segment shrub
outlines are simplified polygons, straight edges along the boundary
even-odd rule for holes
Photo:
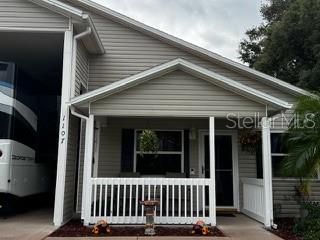
[[[320,202],[304,202],[302,206],[305,211],[305,216],[302,217],[297,223],[294,228],[294,231],[298,234],[302,236],[304,240],[319,240],[320,238]]]

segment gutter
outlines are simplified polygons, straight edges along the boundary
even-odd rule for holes
[[[71,106],[70,108],[71,114],[77,117],[86,121],[89,119],[88,117],[84,115],[77,112],[76,111],[74,106]]]
[[[99,54],[103,54],[105,53],[105,49],[103,44],[100,38],[96,29],[93,21],[90,15],[88,14],[82,14],[82,19],[85,20],[88,26],[89,27],[91,28],[93,37],[95,39],[98,49],[97,48]]]

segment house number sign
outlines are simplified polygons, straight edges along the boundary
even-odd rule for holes
[[[63,144],[65,140],[66,131],[65,128],[65,117],[66,119],[65,114],[62,119],[61,132],[60,133],[61,137],[61,141],[60,144]]]

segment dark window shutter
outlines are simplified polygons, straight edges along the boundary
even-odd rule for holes
[[[256,145],[256,163],[257,177],[258,179],[262,179],[263,177],[263,170],[262,153],[262,145],[261,143]]]
[[[133,172],[134,151],[134,129],[122,129],[122,136],[121,155],[121,172]]]
[[[189,147],[189,130],[184,130],[184,171],[186,175],[187,178],[189,178],[189,173],[190,163],[189,158],[190,160],[189,151],[190,153],[189,149],[190,145]]]

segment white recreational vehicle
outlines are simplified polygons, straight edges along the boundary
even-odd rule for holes
[[[18,68],[16,64],[8,62],[0,62],[0,211],[5,211],[10,210],[10,205],[14,203],[14,199],[21,198],[41,193],[47,192],[49,184],[48,176],[45,164],[37,162],[37,147],[38,143],[37,124],[37,105],[36,96],[33,95],[31,89],[32,83],[32,79],[25,74]]]

